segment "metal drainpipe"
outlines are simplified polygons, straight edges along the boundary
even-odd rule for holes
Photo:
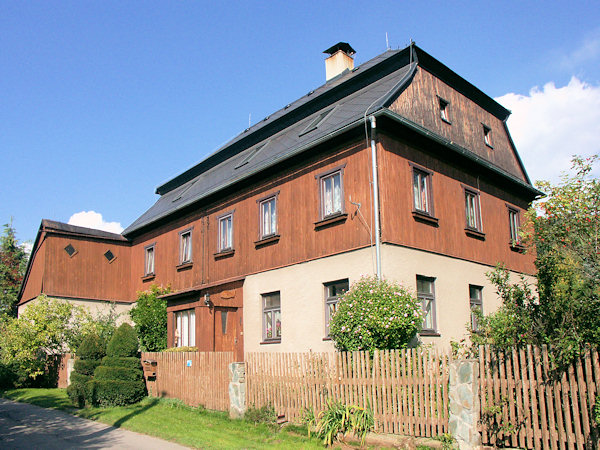
[[[376,249],[376,274],[378,279],[382,279],[381,268],[381,249],[380,232],[379,209],[379,192],[378,181],[377,158],[375,135],[376,127],[376,120],[374,116],[370,116],[369,118],[371,126],[371,142],[372,164],[373,190],[374,217]]]

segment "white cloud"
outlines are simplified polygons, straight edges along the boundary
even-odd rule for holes
[[[569,53],[558,58],[558,62],[562,68],[568,70],[572,73],[579,68],[580,65],[596,60],[600,55],[600,30],[596,30],[586,38],[585,38],[581,45]]]
[[[26,242],[22,242],[19,244],[22,249],[29,255],[30,255],[33,247],[33,243],[30,241],[24,241]]]
[[[72,215],[69,219],[68,224],[91,228],[119,234],[123,231],[123,228],[119,222],[105,222],[101,214],[94,211],[82,211]]]
[[[508,121],[508,126],[516,146],[532,181],[541,180],[558,181],[560,173],[569,170],[571,157],[575,154],[585,156],[600,153],[600,86],[591,86],[573,76],[567,86],[557,88],[553,82],[547,83],[541,90],[537,87],[532,89],[527,96],[510,93],[495,99],[513,112]]]

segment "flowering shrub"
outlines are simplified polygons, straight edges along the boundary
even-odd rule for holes
[[[336,311],[330,324],[330,335],[334,341],[337,349],[341,351],[348,351],[404,348],[420,329],[423,319],[421,305],[413,293],[406,288],[395,282],[386,280],[378,280],[374,277],[363,277],[352,285],[350,289],[340,300]]]

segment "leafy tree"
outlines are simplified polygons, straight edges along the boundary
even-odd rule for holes
[[[9,367],[16,372],[19,384],[26,383],[44,374],[51,356],[74,350],[81,340],[86,323],[90,320],[89,314],[81,307],[77,307],[66,301],[50,299],[42,295],[28,305],[18,318],[7,317],[0,324],[0,362]]]
[[[171,292],[170,286],[163,288],[162,286],[152,285],[148,291],[138,292],[136,305],[130,311],[130,315],[135,325],[135,330],[139,340],[142,351],[151,351],[149,352],[161,351],[167,348],[167,301],[158,296]]]
[[[540,300],[535,300],[529,289],[522,284],[510,285],[506,271],[493,273],[491,277],[503,301],[501,309],[483,320],[480,334],[473,334],[473,342],[486,342],[499,346],[526,344],[547,344],[553,347],[553,355],[559,366],[567,364],[580,355],[586,345],[600,345],[600,181],[592,175],[592,168],[598,159],[597,155],[586,159],[575,156],[572,161],[572,173],[563,174],[560,182],[556,185],[546,181],[538,182],[537,186],[547,193],[547,197],[528,212],[529,223],[523,231],[524,242],[536,250],[537,285]]]
[[[379,280],[374,277],[363,277],[351,286],[349,290],[339,301],[337,310],[332,319],[330,326],[330,334],[338,350],[346,351],[405,348],[420,329],[423,320],[421,307],[420,303],[412,293],[396,282],[385,280]]]
[[[4,224],[4,233],[0,238],[0,314],[7,314],[13,316],[17,316],[17,298],[26,268],[28,258],[27,254],[16,238],[16,234],[12,224]]]

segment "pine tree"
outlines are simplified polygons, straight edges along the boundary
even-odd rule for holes
[[[16,238],[15,230],[12,225],[12,218],[11,223],[4,225],[4,233],[0,238],[0,315],[5,314],[13,316],[17,316],[17,298],[24,275],[28,258],[27,254]]]

